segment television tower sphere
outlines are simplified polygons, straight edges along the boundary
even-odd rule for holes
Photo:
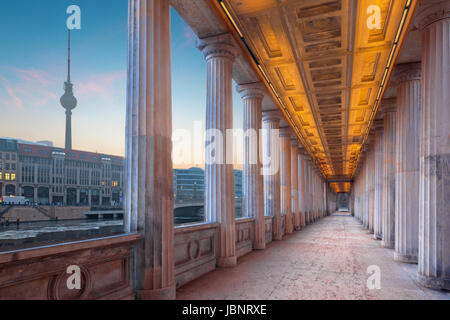
[[[73,84],[69,81],[64,83],[64,87],[65,93],[61,96],[60,101],[62,107],[68,111],[70,111],[76,108],[77,104],[77,99],[74,97],[73,92]]]

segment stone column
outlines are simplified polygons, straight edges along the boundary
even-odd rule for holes
[[[375,175],[375,150],[374,146],[375,134],[373,130],[370,139],[370,144],[368,158],[368,179],[368,193],[369,191],[368,198],[368,204],[369,206],[368,211],[369,215],[368,228],[370,233],[374,233],[374,207],[375,185],[374,187],[375,181],[374,177]]]
[[[397,143],[396,162],[396,222],[395,220],[396,231],[395,240],[396,238],[395,259],[398,261],[410,263],[417,263],[418,247],[419,200],[419,168],[420,146],[420,106],[421,96],[420,63],[410,63],[397,66],[395,72],[393,80],[397,87],[397,106],[396,139]]]
[[[242,85],[237,88],[243,100],[244,119],[243,128],[245,134],[244,141],[244,157],[242,189],[243,191],[243,214],[247,217],[252,217],[255,219],[254,240],[253,247],[257,250],[262,250],[266,248],[265,233],[265,222],[263,196],[264,196],[263,187],[263,175],[261,162],[259,161],[260,149],[260,133],[262,122],[262,100],[264,96],[264,86],[260,83],[252,83],[250,84]]]
[[[305,224],[309,226],[309,217],[308,213],[309,209],[308,184],[308,175],[307,158],[308,156],[305,150],[303,153],[303,186],[304,194],[303,192],[304,206],[304,210]]]
[[[282,241],[282,229],[280,203],[280,158],[279,124],[280,123],[281,115],[278,111],[271,111],[269,112],[263,112],[263,148],[264,158],[268,160],[264,162],[264,206],[265,216],[270,216],[274,217],[272,226],[273,232],[273,239],[277,241]]]
[[[38,187],[34,187],[33,190],[33,203],[34,201],[33,205],[38,202]]]
[[[164,0],[129,0],[128,69],[127,107],[126,120],[126,171],[127,179],[125,202],[125,230],[129,232],[138,232],[143,236],[136,247],[133,266],[136,292],[139,299],[175,299],[174,256],[173,177],[171,152],[172,148],[171,61],[170,38],[170,4]]]
[[[230,267],[235,266],[237,262],[235,236],[235,212],[234,189],[233,152],[233,145],[232,136],[227,137],[227,130],[233,129],[232,78],[232,70],[233,62],[237,54],[237,47],[231,35],[223,33],[223,35],[199,40],[198,46],[204,54],[207,64],[207,94],[206,127],[207,132],[205,158],[205,214],[207,221],[220,223],[218,241],[217,264],[220,267]]]
[[[418,26],[422,33],[422,74],[423,78],[422,97],[421,124],[420,183],[420,199],[419,206],[420,210],[419,231],[419,256],[418,277],[421,284],[432,288],[450,290],[450,173],[449,169],[450,159],[450,108],[449,104],[450,98],[450,1],[441,1],[440,3],[424,7],[419,13]]]
[[[301,229],[301,223],[300,216],[299,205],[298,186],[299,188],[298,179],[298,174],[299,170],[298,165],[298,150],[299,144],[298,140],[296,136],[292,136],[291,141],[291,202],[293,218],[294,223],[293,224],[293,229],[297,231]]]
[[[366,229],[369,229],[369,197],[370,191],[369,193],[370,177],[369,164],[370,160],[369,151],[366,149],[364,157],[364,192],[363,199],[364,197],[363,218],[363,224]]]
[[[305,199],[306,201],[305,192],[305,180],[304,159],[305,153],[304,148],[300,146],[298,149],[298,187],[299,209],[301,226],[302,228],[306,226],[306,216],[305,214],[306,210],[306,206]]]
[[[375,187],[374,192],[374,239],[378,240],[382,240],[382,207],[383,201],[382,197],[383,175],[383,128],[382,124],[383,120],[376,120],[375,126],[376,124],[375,149],[375,168],[374,183]]]
[[[292,131],[290,127],[285,127],[280,129],[280,169],[281,197],[281,214],[284,216],[285,226],[284,230],[285,234],[291,234],[293,231],[293,219],[291,203],[291,153],[290,142]]]
[[[396,121],[396,99],[382,100],[382,110],[384,114],[384,119],[383,150],[383,197],[382,240],[382,246],[388,248],[395,249],[395,177],[396,145],[396,131],[395,127]]]
[[[310,165],[310,160],[308,155],[305,155],[304,163],[305,173],[305,197],[306,209],[305,214],[306,218],[306,222],[308,225],[311,224],[311,206],[310,191],[311,193],[310,187],[311,189],[310,180],[310,170],[309,163]]]
[[[314,212],[315,206],[314,208],[313,193],[313,171],[312,162],[311,158],[308,158],[308,187],[309,205],[309,217],[310,223],[313,223],[314,221]]]

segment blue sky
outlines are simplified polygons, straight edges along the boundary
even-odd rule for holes
[[[0,136],[12,137],[35,141],[40,140],[52,140],[56,146],[64,146],[65,110],[59,105],[59,98],[63,93],[63,83],[67,76],[67,45],[66,10],[69,5],[76,4],[81,8],[81,30],[72,31],[72,81],[79,106],[73,111],[73,148],[123,156],[125,140],[124,134],[125,120],[127,36],[127,20],[128,0],[104,0],[18,0],[0,2]],[[195,36],[178,14],[172,9],[172,60],[173,128],[192,130],[194,121],[205,121],[206,81],[206,66],[202,53],[195,48]],[[234,91],[234,117],[235,127],[242,127],[242,102]]]

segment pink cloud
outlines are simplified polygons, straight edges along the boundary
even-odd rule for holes
[[[23,109],[23,101],[19,98],[14,90],[11,86],[10,82],[6,78],[1,75],[0,74],[0,79],[2,84],[6,91],[9,96],[10,99],[6,100],[5,102],[6,106],[11,106],[14,108],[19,109]]]
[[[2,86],[10,99],[5,102],[8,107],[19,109],[34,107],[40,107],[58,99],[57,95],[51,90],[50,86],[55,83],[51,76],[50,76],[44,71],[31,68],[32,69],[22,69],[9,66],[0,67],[0,90]]]
[[[93,97],[100,98],[105,100],[109,100],[117,95],[119,88],[117,88],[117,85],[126,81],[126,71],[118,71],[104,74],[99,74],[90,76],[86,81],[81,81],[75,85],[74,91],[76,96],[82,98],[89,98]],[[126,90],[125,86],[122,90]]]

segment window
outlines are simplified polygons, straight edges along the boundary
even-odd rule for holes
[[[0,53],[0,78],[6,78],[17,98],[13,99],[0,87],[0,101],[7,112],[2,113],[0,144],[3,157],[7,162],[0,165],[11,172],[2,171],[2,177],[10,183],[3,183],[3,191],[7,185],[16,187],[16,196],[23,196],[42,206],[50,206],[59,218],[59,225],[70,224],[70,233],[63,228],[50,228],[55,234],[42,235],[47,227],[55,221],[38,222],[41,215],[38,210],[29,215],[31,220],[13,231],[24,234],[9,240],[0,231],[0,251],[46,245],[41,239],[56,239],[60,242],[74,241],[123,233],[123,176],[113,177],[110,163],[103,171],[102,159],[121,159],[117,165],[124,167],[127,74],[128,0],[120,0],[109,3],[105,13],[103,1],[82,1],[76,4],[80,7],[82,21],[91,21],[79,30],[72,30],[70,34],[72,66],[69,85],[67,71],[68,31],[65,17],[70,18],[66,12],[70,2],[65,1],[56,7],[51,1],[44,1],[25,14],[22,7],[6,2],[1,4],[0,18],[4,30],[16,30],[12,33],[4,32]],[[113,205],[118,212],[115,220],[110,214],[99,220],[80,219],[86,211],[93,210],[106,211]],[[66,147],[65,132],[66,115],[64,107],[72,111],[71,146]],[[61,106],[61,96],[70,95],[70,83],[73,87],[73,94],[78,102],[78,106]],[[113,194],[109,188],[113,179],[117,183]],[[27,214],[19,208],[8,214]],[[19,14],[23,19],[13,19]],[[100,186],[102,181],[106,184],[104,188]],[[115,37],[104,37],[108,33]],[[1,139],[2,135],[12,139]]]
[[[2,172],[0,172],[0,180],[2,180]]]

